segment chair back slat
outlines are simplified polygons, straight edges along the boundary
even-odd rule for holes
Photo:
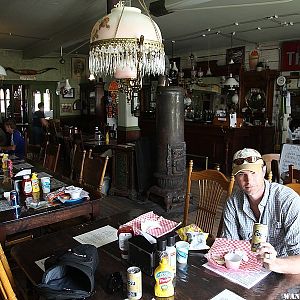
[[[200,228],[206,232],[212,233],[215,223],[217,214],[217,210],[222,200],[227,199],[232,191],[234,180],[233,176],[228,180],[225,175],[218,171],[209,169],[201,171],[192,171],[193,163],[192,159],[189,163],[187,182],[187,186],[185,202],[183,226],[186,226],[188,221],[190,201],[192,196],[193,201],[197,206],[195,222]]]
[[[71,160],[71,170],[70,179],[75,181],[79,183],[80,184],[82,184],[83,180],[83,171],[84,163],[86,156],[86,150],[83,150],[83,152],[77,144],[74,144],[72,149]]]
[[[289,165],[289,170],[288,183],[300,183],[300,170],[295,168],[293,164]]]

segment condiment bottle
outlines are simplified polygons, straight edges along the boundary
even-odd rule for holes
[[[23,192],[25,196],[31,196],[32,194],[32,185],[30,177],[30,175],[24,175],[23,178],[22,184]]]
[[[33,173],[31,178],[32,186],[32,195],[34,200],[37,201],[38,201],[40,197],[40,193],[39,180],[37,174],[38,173]]]
[[[167,244],[166,251],[168,258],[168,263],[172,270],[174,274],[173,286],[175,287],[176,268],[176,255],[175,240],[175,236],[171,236],[167,237]]]
[[[128,259],[128,247],[129,249],[128,241],[133,235],[134,237],[134,232],[132,227],[127,225],[121,225],[119,228],[117,233],[118,237],[119,244],[119,248],[121,251],[121,257],[124,259]]]
[[[163,257],[160,262],[159,266],[155,269],[154,276],[156,282],[154,290],[155,292],[155,296],[158,297],[172,297],[174,294],[174,287],[172,282],[173,280],[174,274],[171,268],[168,263],[168,259],[165,257]]]
[[[31,178],[32,186],[32,192],[39,192],[40,190],[39,184],[39,180],[37,174],[38,173],[33,173]]]
[[[7,164],[8,158],[8,154],[3,154],[2,161],[2,169],[5,170],[8,168]]]
[[[166,253],[167,240],[165,239],[159,239],[161,240],[157,240],[157,246],[156,255],[156,259],[155,266],[158,266],[160,262],[163,257],[168,258],[167,251]]]

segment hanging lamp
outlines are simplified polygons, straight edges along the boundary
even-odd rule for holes
[[[233,76],[231,72],[229,76],[226,80],[225,79],[224,86],[228,86],[229,88],[229,90],[235,90],[236,87],[239,87],[239,83]]]
[[[119,80],[119,89],[125,93],[131,98],[133,92],[142,88],[142,78],[146,75],[160,75],[164,74],[165,68],[165,54],[160,29],[150,16],[150,14],[146,15],[142,14],[140,9],[133,7],[125,6],[124,1],[120,1],[110,13],[97,22],[92,29],[90,41],[89,66],[91,75],[103,77],[108,76],[114,77]]]
[[[234,62],[232,58],[231,59],[228,64],[228,69],[229,77],[225,80],[224,85],[225,86],[229,87],[229,90],[235,90],[235,88],[239,87],[239,84],[237,80],[233,77],[232,73],[230,73],[230,65],[235,63]],[[231,51],[232,49],[232,40],[234,34],[235,36],[235,32],[232,32],[231,35]]]

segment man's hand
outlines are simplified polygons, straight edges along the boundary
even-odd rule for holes
[[[260,247],[257,251],[257,258],[261,261],[262,261],[265,268],[271,270],[271,271],[280,272],[280,270],[278,269],[280,266],[280,260],[281,259],[277,258],[277,253],[273,246],[269,243],[264,242],[262,243],[261,243]]]

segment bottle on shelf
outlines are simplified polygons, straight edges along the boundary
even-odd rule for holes
[[[95,130],[94,136],[95,140],[98,140],[99,133],[99,129],[96,125]]]

